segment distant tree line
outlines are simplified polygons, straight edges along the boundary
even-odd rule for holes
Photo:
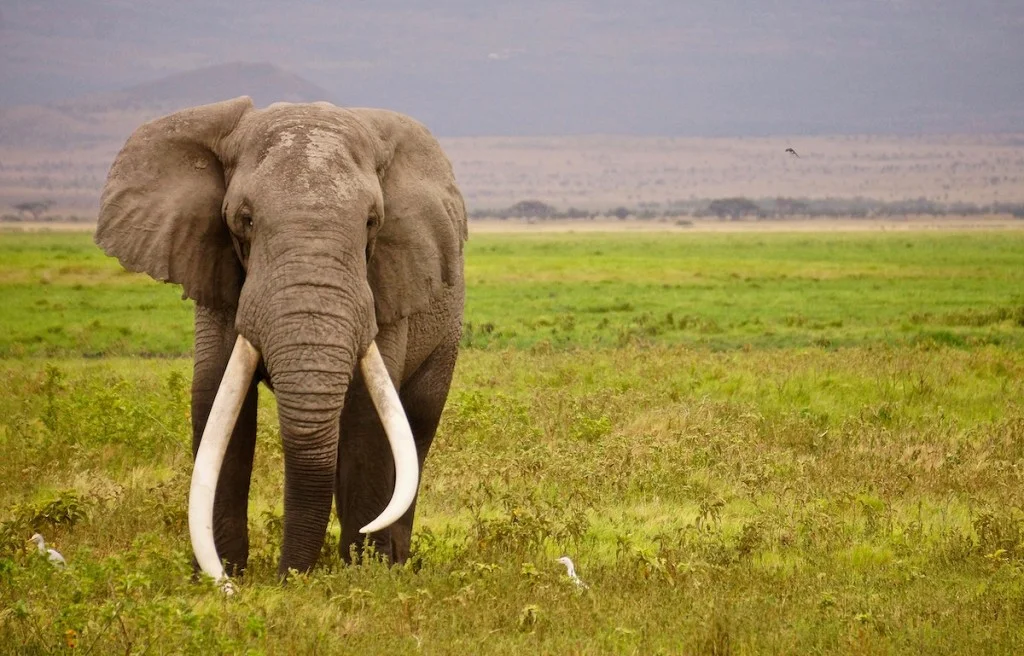
[[[8,223],[27,222],[87,222],[94,221],[96,217],[86,216],[63,215],[48,213],[55,204],[53,200],[37,200],[17,203],[11,206],[19,214],[3,214],[0,218],[0,222]]]
[[[1001,203],[981,204],[957,202],[953,203],[943,203],[923,198],[886,201],[858,197],[852,198],[800,199],[782,197],[756,201],[741,197],[716,199],[708,202],[705,207],[693,213],[694,217],[713,217],[724,219],[761,218],[759,219],[814,217],[890,218],[915,215],[938,216],[964,216],[998,214],[1008,214],[1016,218],[1024,218],[1024,203]]]
[[[980,204],[959,202],[943,203],[923,198],[892,201],[884,201],[859,197],[849,198],[802,199],[781,197],[766,199],[750,199],[743,196],[725,198],[682,201],[663,204],[654,202],[642,203],[634,207],[616,206],[601,210],[585,210],[573,207],[563,210],[539,200],[524,200],[505,208],[497,209],[478,208],[470,212],[470,218],[543,220],[562,219],[592,220],[596,218],[640,219],[713,218],[732,220],[800,218],[889,218],[916,215],[941,216],[967,216],[997,214],[1007,214],[1024,220],[1024,202]]]
[[[478,208],[470,212],[470,218],[515,219],[538,221],[558,219],[585,220],[604,218],[651,220],[695,218],[716,218],[722,220],[734,220],[802,218],[888,218],[915,215],[942,216],[968,216],[1002,214],[1024,219],[1024,202],[980,204],[959,202],[943,203],[923,198],[894,201],[883,201],[861,197],[812,199],[779,197],[767,199],[750,199],[743,196],[712,199],[677,201],[667,203],[645,202],[631,207],[620,205],[599,210],[570,207],[564,210],[539,200],[523,200],[505,208],[495,209]],[[21,202],[11,206],[19,213],[0,215],[1,222],[41,221],[45,222],[64,221],[83,222],[92,221],[95,217],[63,216],[48,213],[54,203],[50,200]]]

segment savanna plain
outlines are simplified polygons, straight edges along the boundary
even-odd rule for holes
[[[1022,653],[1024,646],[1024,230],[908,232],[477,234],[467,244],[467,304],[463,348],[446,412],[424,472],[412,560],[391,568],[370,557],[357,566],[340,565],[335,521],[317,569],[280,585],[274,575],[281,538],[283,464],[272,394],[263,389],[250,515],[251,567],[229,598],[208,582],[192,582],[185,508],[190,469],[191,307],[176,288],[125,272],[83,233],[0,234],[0,652],[24,654],[331,653]],[[69,566],[55,569],[25,541],[37,529],[65,555]],[[555,559],[573,557],[586,588],[575,586]]]

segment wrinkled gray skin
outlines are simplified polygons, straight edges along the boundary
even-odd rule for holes
[[[357,531],[385,508],[393,491],[394,467],[389,446],[360,375],[357,361],[375,338],[404,407],[416,442],[421,470],[445,403],[457,354],[464,299],[462,244],[466,237],[465,209],[448,161],[430,132],[406,116],[383,110],[339,108],[329,104],[276,104],[259,111],[246,97],[185,110],[143,125],[130,138],[112,166],[102,198],[96,243],[130,270],[182,285],[185,296],[195,300],[195,355],[192,397],[193,454],[198,446],[237,333],[247,338],[263,355],[257,374],[276,393],[285,463],[284,536],[279,572],[311,569],[322,547],[334,494],[342,526],[341,555],[347,560],[364,538]],[[248,558],[247,505],[256,431],[257,388],[254,380],[231,438],[215,496],[214,541],[230,575],[243,572]],[[398,523],[369,537],[379,552],[398,564],[408,558],[415,503]]]

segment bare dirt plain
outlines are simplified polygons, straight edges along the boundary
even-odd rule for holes
[[[934,201],[984,203],[1024,200],[1024,135],[935,135],[911,137],[855,135],[849,136],[753,138],[646,138],[599,136],[531,138],[475,138],[443,139],[470,208],[503,208],[525,198],[535,198],[556,206],[601,209],[620,204],[629,206],[731,196],[827,198],[864,197],[887,201],[924,197]],[[797,150],[799,158],[785,153],[787,146]]]
[[[869,198],[887,201],[922,198],[944,203],[965,202],[981,204],[1024,201],[1024,134],[936,135],[909,137],[871,135],[758,138],[647,138],[612,136],[442,138],[470,210],[501,209],[525,199],[537,199],[563,209],[604,210],[617,205],[640,207],[733,196],[756,198]],[[65,148],[52,142],[40,147],[0,145],[0,213],[15,214],[14,205],[26,201],[53,200],[50,214],[61,216],[93,216],[106,173],[124,138],[103,136],[86,143],[69,140]],[[801,155],[796,158],[783,152],[791,146]]]

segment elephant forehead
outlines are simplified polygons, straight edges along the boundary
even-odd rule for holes
[[[319,128],[312,128],[309,132],[309,138],[305,146],[304,153],[309,171],[321,171],[330,167],[331,163],[347,150],[338,134]]]
[[[337,131],[320,127],[304,125],[294,125],[269,133],[264,142],[264,147],[258,158],[259,165],[265,161],[283,159],[288,160],[294,164],[312,171],[321,171],[333,163],[343,164],[348,157],[346,140]]]
[[[338,130],[317,126],[293,125],[270,134],[257,165],[262,175],[277,179],[284,175],[290,183],[309,189],[316,188],[322,190],[327,187],[343,195],[351,186],[351,182],[358,178],[360,159],[346,135]]]

